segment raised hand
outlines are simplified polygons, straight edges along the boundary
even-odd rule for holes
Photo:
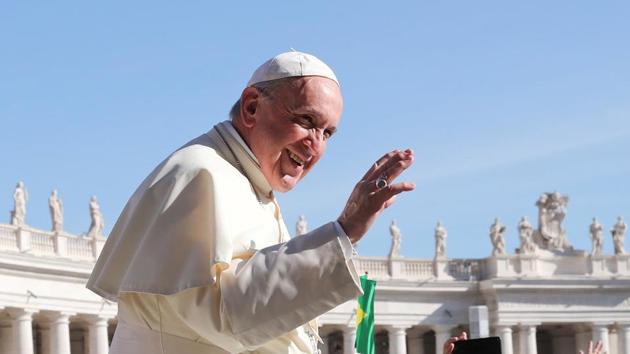
[[[398,176],[413,163],[414,153],[410,148],[404,151],[397,150],[387,153],[376,162],[356,185],[350,196],[344,209],[337,220],[353,243],[360,240],[383,210],[393,204],[397,195],[403,192],[410,191],[415,188],[415,184],[411,182],[392,183]]]
[[[459,336],[452,337],[450,338],[444,343],[443,348],[443,354],[450,354],[453,352],[455,344],[454,343],[458,341],[465,340],[467,340],[467,336],[466,332],[461,332]]]
[[[605,354],[606,352],[604,350],[602,341],[598,341],[594,347],[592,341],[589,341],[588,353],[586,354]],[[584,351],[580,350],[579,353],[581,354],[585,354]]]

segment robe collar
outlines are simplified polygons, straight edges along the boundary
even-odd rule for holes
[[[268,199],[274,200],[272,188],[260,169],[260,164],[251,150],[233,126],[230,121],[224,121],[217,124],[207,134],[214,140],[218,140],[221,155],[231,164],[246,176],[255,189],[257,194]]]

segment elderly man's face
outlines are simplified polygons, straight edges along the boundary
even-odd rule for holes
[[[324,77],[311,76],[292,80],[290,83],[274,89],[271,94],[262,96],[257,99],[252,127],[250,131],[248,142],[260,164],[262,172],[274,190],[284,192],[291,190],[311,169],[325,152],[327,141],[335,131],[339,121],[343,105],[339,86],[333,81]]]

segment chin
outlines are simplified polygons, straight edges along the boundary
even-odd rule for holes
[[[273,186],[272,184],[272,189],[277,192],[281,192],[283,193],[291,191],[298,183],[300,179],[295,179],[294,177],[286,176],[286,177],[279,179]]]

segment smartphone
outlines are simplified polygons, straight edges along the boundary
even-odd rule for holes
[[[454,349],[453,354],[501,354],[501,341],[499,337],[488,337],[486,338],[481,338],[458,341],[454,343]]]

